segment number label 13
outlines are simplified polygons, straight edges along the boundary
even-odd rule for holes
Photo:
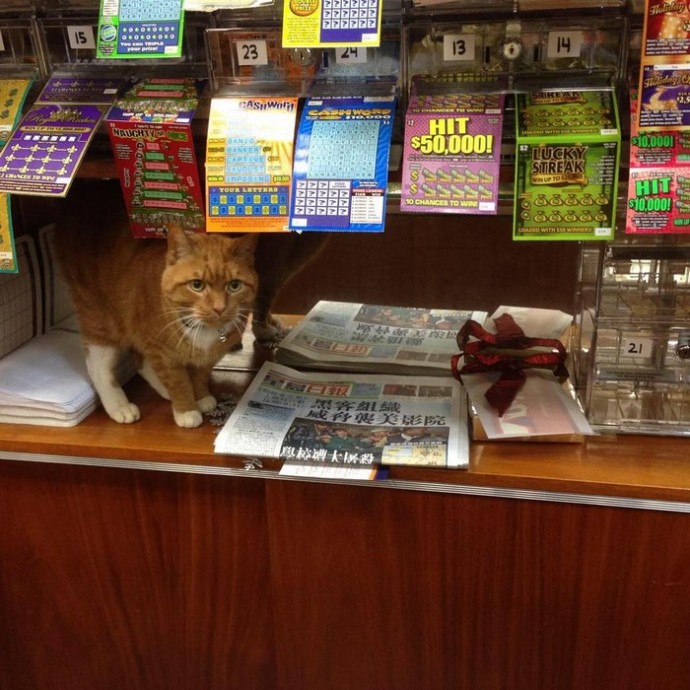
[[[443,39],[443,61],[473,61],[475,58],[475,34],[444,34]]]

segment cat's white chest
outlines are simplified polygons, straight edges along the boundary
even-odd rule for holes
[[[190,346],[194,349],[202,350],[206,352],[220,343],[225,341],[226,338],[224,329],[217,329],[206,326],[192,329],[184,327],[184,337]]]

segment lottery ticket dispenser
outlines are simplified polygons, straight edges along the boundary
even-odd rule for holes
[[[40,72],[40,45],[37,34],[35,19],[35,3],[16,0],[6,0],[0,7],[0,77],[12,77],[36,78]]]
[[[113,73],[119,76],[136,78],[144,72],[149,76],[164,74],[201,78],[206,76],[207,64],[204,34],[212,19],[208,13],[186,12],[183,43],[184,47],[182,57],[178,59],[162,59],[148,58],[137,60],[105,59],[97,57],[98,2],[84,0],[62,0],[44,11],[37,21],[41,40],[42,72],[47,77],[54,73],[103,74]]]

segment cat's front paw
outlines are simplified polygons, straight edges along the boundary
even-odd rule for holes
[[[186,428],[194,428],[200,426],[203,420],[202,413],[198,410],[191,410],[179,412],[180,411],[173,410],[174,420],[179,427]]]
[[[138,421],[140,418],[140,412],[138,407],[132,403],[128,402],[120,406],[106,410],[109,416],[115,421],[122,424],[129,424]]]
[[[207,413],[213,411],[217,406],[217,401],[215,397],[211,395],[208,395],[196,401],[198,407],[201,413]]]
[[[266,321],[262,323],[257,320],[252,321],[252,330],[256,339],[260,342],[270,342],[279,339],[283,330],[283,326],[279,319],[271,315]]]

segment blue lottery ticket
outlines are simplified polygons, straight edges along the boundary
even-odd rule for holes
[[[307,101],[302,113],[297,136],[294,160],[292,198],[289,227],[294,230],[382,232],[384,228],[390,147],[395,108],[395,97],[380,98],[358,97],[313,98]]]

